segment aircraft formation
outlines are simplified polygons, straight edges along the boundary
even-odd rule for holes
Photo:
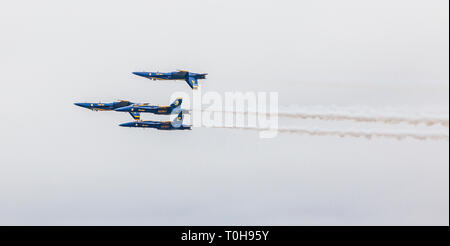
[[[192,125],[183,125],[183,114],[185,110],[181,109],[182,98],[177,98],[173,103],[167,106],[151,105],[148,103],[135,103],[125,100],[120,100],[109,103],[74,103],[75,105],[95,111],[105,111],[128,112],[135,121],[120,124],[119,126],[125,127],[154,128],[160,130],[192,130]],[[207,74],[192,73],[184,70],[179,70],[175,72],[164,73],[156,72],[133,72],[133,74],[153,80],[185,80],[192,89],[198,89],[198,79],[205,79]],[[172,121],[141,121],[141,113],[150,113],[160,115],[168,115],[177,114],[177,117]]]

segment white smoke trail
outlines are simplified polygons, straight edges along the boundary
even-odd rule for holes
[[[389,132],[367,131],[355,131],[351,130],[347,131],[337,130],[306,129],[296,128],[280,128],[276,131],[283,133],[301,134],[305,135],[318,136],[327,136],[350,137],[363,137],[368,139],[372,139],[374,137],[394,138],[395,139],[402,140],[408,138],[419,140],[449,140],[449,134],[422,134],[410,132]],[[275,130],[267,128],[247,127],[235,127],[223,126],[221,127],[211,127],[214,128],[225,128],[229,129],[252,130],[260,131],[269,130]]]
[[[325,106],[305,106],[291,105],[280,110],[279,117],[306,118],[324,120],[332,120],[336,121],[341,120],[349,120],[359,122],[393,124],[397,124],[404,123],[414,125],[423,124],[427,126],[431,126],[439,124],[445,127],[449,127],[449,116],[448,112],[445,113],[429,112],[434,110],[427,107],[427,110],[408,107],[395,107],[375,108],[364,106],[343,107],[339,107],[335,105]]]
[[[329,115],[321,114],[294,113],[279,113],[278,116],[281,117],[299,118],[304,119],[310,119],[327,120],[334,121],[345,120],[349,120],[359,122],[369,122],[389,124],[394,124],[405,123],[413,125],[424,124],[427,126],[432,126],[436,124],[439,124],[445,127],[449,127],[449,120],[441,118],[417,118],[395,117],[396,116],[388,117],[379,116],[377,117],[361,116],[357,116],[333,114],[327,114]]]
[[[308,112],[312,110],[298,111],[294,112],[280,112],[276,115],[279,117],[306,119],[313,119],[329,121],[352,121],[370,123],[398,124],[403,123],[414,125],[424,124],[427,126],[431,126],[439,124],[445,127],[449,127],[449,121],[448,117],[442,116],[417,115],[415,116],[397,115],[399,114],[390,112],[389,115],[379,115],[379,113],[370,113],[366,114],[346,112],[341,110],[337,110],[334,112],[326,111]],[[213,112],[237,114],[243,114],[247,115],[251,114],[255,115],[259,114],[263,114],[269,117],[277,116],[269,113],[245,112],[222,111],[210,110],[202,110],[202,112]]]

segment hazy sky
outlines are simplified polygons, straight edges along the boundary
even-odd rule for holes
[[[0,119],[0,225],[424,225],[449,225],[449,141],[431,141],[321,137],[280,134],[274,139],[260,139],[256,132],[221,129],[196,128],[192,131],[176,132],[122,128],[117,125],[132,120],[128,114],[113,112],[93,112],[74,106],[74,101],[106,102],[118,99],[164,104],[169,103],[169,96],[176,91],[191,92],[185,82],[155,82],[132,75],[133,71],[169,71],[180,69],[209,73],[208,79],[199,81],[203,91],[274,91],[279,92],[279,106],[362,106],[378,109],[404,107],[420,112],[435,111],[449,113],[449,2],[445,0],[317,1],[165,1],[1,1],[0,6],[0,100],[2,104]],[[345,122],[341,123],[296,120],[279,123],[297,126],[359,128],[376,127]],[[392,130],[429,131],[429,127],[385,126]],[[143,119],[168,119],[145,114]]]

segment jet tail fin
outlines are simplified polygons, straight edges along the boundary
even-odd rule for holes
[[[191,76],[188,76],[186,79],[186,81],[192,89],[197,89],[198,87],[198,82],[196,78]]]
[[[129,112],[129,113],[133,118],[135,120],[140,120],[140,113],[138,112]]]
[[[178,98],[169,106],[173,109],[174,108],[180,107],[182,103],[182,98]]]
[[[180,112],[174,120],[173,119],[172,125],[175,127],[180,127],[182,125],[183,121],[183,112]]]

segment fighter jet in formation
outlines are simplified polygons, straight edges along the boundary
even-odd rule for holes
[[[207,74],[208,73],[192,73],[188,71],[182,70],[178,70],[174,72],[163,73],[159,72],[133,72],[133,74],[153,80],[185,80],[192,89],[197,89],[198,87],[198,79],[205,79]]]
[[[110,103],[74,103],[75,105],[95,111],[112,111],[120,108],[130,106],[128,105],[133,105],[134,103],[124,100],[120,100]],[[140,113],[138,112],[129,112],[133,119],[138,120],[140,120]]]
[[[143,112],[156,114],[163,115],[167,115],[179,113],[181,110],[182,98],[178,98],[169,106],[168,106],[151,105],[147,103],[139,104],[132,104],[128,106],[117,108],[116,107],[115,111],[122,112],[134,112],[141,113]]]
[[[176,118],[172,121],[139,121],[124,123],[123,123],[118,126],[127,127],[149,128],[154,128],[160,130],[192,130],[192,126],[190,125],[186,125],[182,124],[183,122],[183,112],[180,112]]]
[[[181,110],[182,98],[177,98],[171,105],[165,106],[151,105],[147,103],[131,103],[133,102],[123,100],[110,103],[75,103],[75,105],[93,110],[94,111],[107,111],[128,112],[135,120],[140,121],[140,113],[144,112],[146,113],[150,113],[164,115],[176,114],[182,112],[188,112],[182,109]]]
[[[131,105],[133,104],[132,102],[124,100],[121,100],[110,103],[73,103],[77,106],[83,107],[94,111],[111,111],[116,109],[119,108]]]

